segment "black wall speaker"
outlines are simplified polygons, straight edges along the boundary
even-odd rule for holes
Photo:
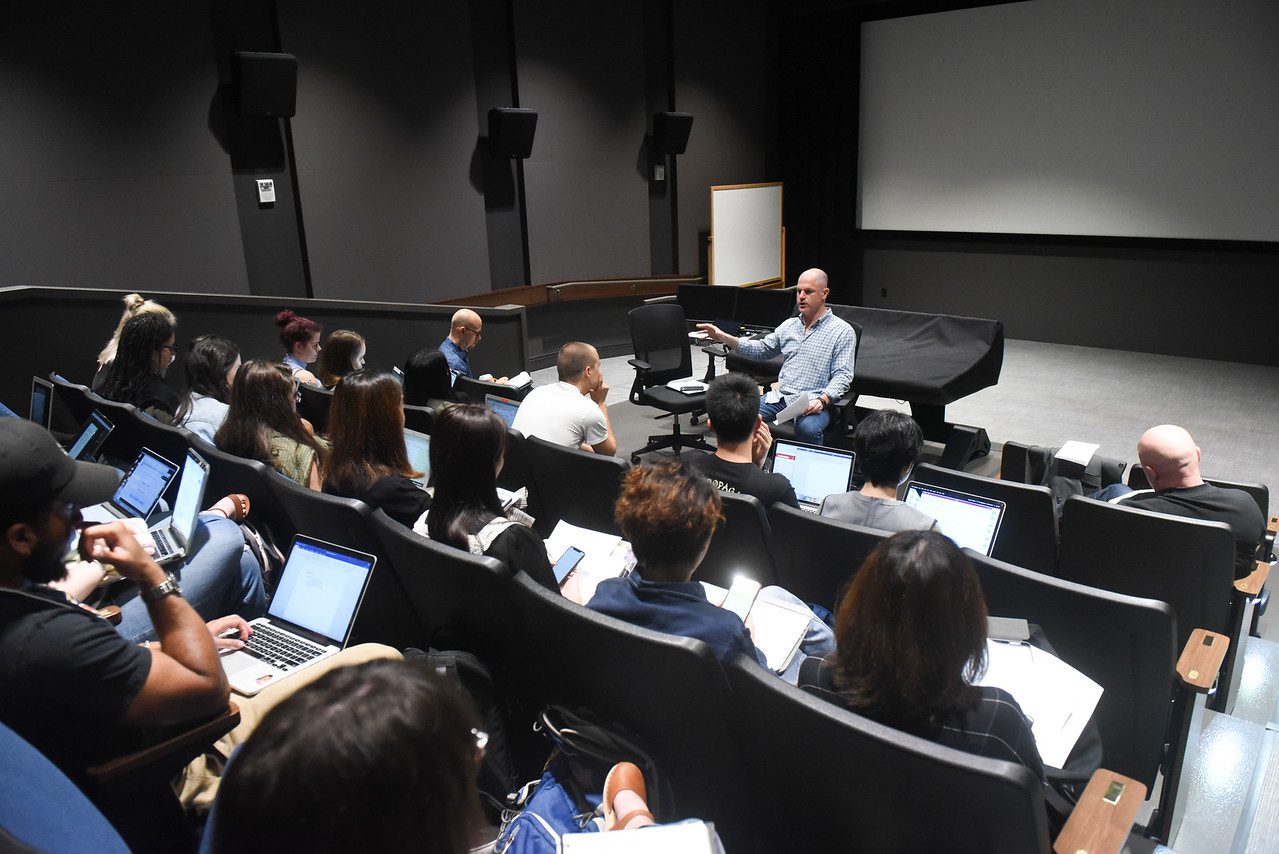
[[[662,155],[677,155],[685,153],[691,130],[693,119],[692,114],[681,112],[658,112],[653,115],[653,125],[652,144],[654,153]]]
[[[488,115],[488,135],[492,151],[499,156],[523,159],[530,157],[538,115],[536,111],[528,109],[503,107],[490,109]]]
[[[238,99],[238,111],[241,116],[292,117],[296,111],[297,59],[291,54],[236,51],[234,66],[234,81]]]

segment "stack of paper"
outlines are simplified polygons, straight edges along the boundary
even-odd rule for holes
[[[609,832],[568,834],[561,838],[560,851],[564,854],[650,854],[656,850],[666,854],[722,854],[723,850],[713,826],[701,821],[687,821],[674,824],[647,827],[633,830],[617,830]]]
[[[576,526],[561,520],[545,541],[548,558],[553,564],[571,546],[579,549],[585,554],[573,574],[575,581],[575,592],[569,597],[581,604],[587,604],[593,596],[597,585],[605,579],[619,577],[628,573],[634,568],[636,561],[629,544],[619,536]],[[569,595],[570,591],[566,586],[564,595]]]

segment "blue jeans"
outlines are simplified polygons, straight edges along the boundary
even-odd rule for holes
[[[1122,483],[1115,483],[1101,489],[1087,497],[1100,501],[1108,502],[1119,496],[1127,494],[1134,490]]]
[[[179,567],[171,570],[180,582],[183,596],[196,610],[205,621],[237,613],[248,621],[262,615],[265,609],[265,588],[261,568],[253,554],[245,549],[243,536],[235,523],[217,514],[204,513],[200,515],[193,537],[191,552]],[[119,633],[132,642],[157,639],[147,609],[138,596],[136,586],[128,585],[129,589],[112,600],[122,610],[122,621],[116,628]]]
[[[801,441],[810,444],[823,445],[823,432],[830,421],[829,409],[824,409],[814,415],[801,415],[794,420],[797,438]],[[762,396],[759,405],[759,412],[765,423],[772,423],[777,415],[786,405],[785,399],[776,403],[768,403]]]

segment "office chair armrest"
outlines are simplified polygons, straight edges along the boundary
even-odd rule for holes
[[[171,758],[180,759],[184,765],[205,746],[211,744],[237,726],[240,721],[239,707],[233,702],[229,702],[226,709],[212,717],[173,733],[157,742],[130,753],[119,756],[87,769],[88,776],[96,783],[103,784]]]
[[[727,346],[719,342],[715,342],[699,347],[702,351],[712,356],[726,358],[729,353]]]
[[[1194,629],[1176,664],[1176,674],[1181,687],[1192,693],[1206,693],[1212,690],[1227,653],[1230,641],[1226,635],[1201,629]]]
[[[1146,787],[1140,782],[1105,769],[1098,769],[1093,775],[1054,844],[1053,849],[1058,854],[1074,854],[1081,851],[1097,854],[1121,851],[1131,831],[1137,813],[1146,796]]]
[[[1250,598],[1254,598],[1260,594],[1267,580],[1270,567],[1268,563],[1256,560],[1253,572],[1244,578],[1236,580],[1234,584],[1235,590]]]
[[[651,371],[652,367],[648,362],[636,358],[634,359],[629,359],[628,364],[632,366],[637,371],[643,374]]]

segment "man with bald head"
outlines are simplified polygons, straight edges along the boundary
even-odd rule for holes
[[[557,360],[558,382],[533,389],[520,404],[512,428],[525,436],[536,436],[552,443],[608,455],[616,454],[617,446],[606,403],[609,388],[604,379],[598,353],[594,347],[583,342],[570,342],[561,347]]]
[[[1225,522],[1231,526],[1236,542],[1236,578],[1245,577],[1252,571],[1257,548],[1264,534],[1265,524],[1264,517],[1252,497],[1242,490],[1217,487],[1204,481],[1200,473],[1201,451],[1187,430],[1175,425],[1159,425],[1146,431],[1138,442],[1138,459],[1153,489],[1119,495],[1115,502],[1142,509],[1201,520]]]
[[[456,311],[451,320],[450,332],[437,348],[445,357],[451,371],[456,375],[475,378],[469,363],[469,353],[479,342],[482,337],[483,320],[478,313],[468,308],[463,308]],[[506,377],[495,378],[490,374],[479,376],[480,380],[502,383],[507,381]]]
[[[847,392],[853,378],[856,334],[849,324],[833,314],[826,304],[829,291],[827,274],[820,269],[812,268],[803,272],[796,282],[796,296],[799,316],[788,319],[761,340],[752,340],[729,335],[712,324],[699,324],[699,328],[716,341],[734,349],[744,357],[765,361],[781,354],[784,360],[776,387],[761,398],[758,412],[766,423],[774,421],[778,413],[802,393],[807,394],[810,401],[807,408],[795,421],[796,432],[801,441],[822,445],[824,429],[830,421],[829,405]]]

